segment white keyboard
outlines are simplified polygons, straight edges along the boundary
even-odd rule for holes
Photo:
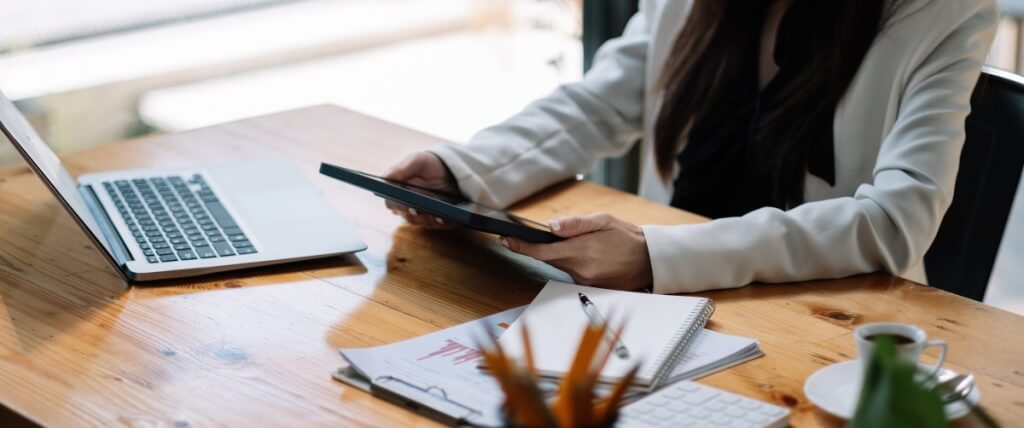
[[[688,381],[682,381],[667,386],[641,399],[622,408],[618,427],[724,427],[779,428],[788,426],[789,409],[769,404],[720,390],[716,388]]]

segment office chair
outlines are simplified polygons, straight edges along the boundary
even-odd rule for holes
[[[1024,167],[1024,77],[1003,71],[985,67],[972,96],[972,112],[966,122],[966,140],[961,157],[953,202],[942,222],[937,237],[925,257],[925,269],[930,285],[962,296],[981,301],[984,296]]]

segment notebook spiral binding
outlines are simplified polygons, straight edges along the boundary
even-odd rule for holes
[[[708,299],[706,304],[697,316],[696,322],[694,322],[693,314],[687,317],[686,324],[690,326],[688,329],[678,331],[672,338],[670,343],[677,344],[681,344],[681,346],[673,346],[665,349],[657,358],[651,366],[657,368],[650,387],[651,392],[659,387],[667,373],[671,372],[680,356],[684,354],[693,341],[695,335],[702,331],[715,310],[715,306],[714,301]]]

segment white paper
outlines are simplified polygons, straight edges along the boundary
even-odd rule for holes
[[[500,407],[504,397],[495,379],[477,368],[482,357],[479,350],[474,347],[475,340],[485,337],[485,326],[490,326],[494,332],[502,332],[519,317],[526,307],[520,307],[423,336],[391,344],[370,348],[340,350],[341,354],[357,371],[370,380],[390,376],[424,389],[433,387],[443,390],[449,400],[483,413],[474,422],[485,425],[501,425]]]
[[[609,322],[617,324],[623,322],[623,330],[620,341],[628,350],[628,358],[609,357],[598,378],[603,382],[613,383],[622,377],[638,363],[641,364],[634,383],[646,386],[653,383],[655,375],[667,361],[665,357],[682,344],[682,333],[688,331],[698,323],[700,314],[708,304],[708,299],[698,297],[657,295],[613,290],[549,281],[521,316],[499,340],[507,355],[521,359],[526,353],[520,339],[524,326],[529,327],[535,364],[539,374],[554,378],[562,377],[570,367],[586,326],[592,322],[582,308],[579,294],[584,294],[592,301],[598,312]]]
[[[757,341],[749,338],[720,333],[707,329],[703,329],[694,340],[672,371],[666,383],[667,384],[682,380],[691,380],[717,371],[762,355]]]
[[[474,422],[483,425],[496,426],[501,424],[500,406],[505,398],[494,378],[477,368],[480,362],[480,352],[473,345],[477,339],[484,337],[485,325],[500,333],[519,318],[526,307],[520,307],[427,335],[391,344],[369,348],[340,350],[341,354],[357,372],[371,380],[387,376],[397,378],[423,389],[432,387],[444,390],[449,400],[483,413]],[[756,340],[703,329],[681,358],[665,384],[685,379],[694,379],[748,360],[761,354]],[[553,383],[541,387],[552,393]]]

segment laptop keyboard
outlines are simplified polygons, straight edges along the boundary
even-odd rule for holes
[[[103,187],[111,198],[149,263],[162,263],[253,254],[258,252],[199,173],[190,177],[174,176],[104,182]]]

